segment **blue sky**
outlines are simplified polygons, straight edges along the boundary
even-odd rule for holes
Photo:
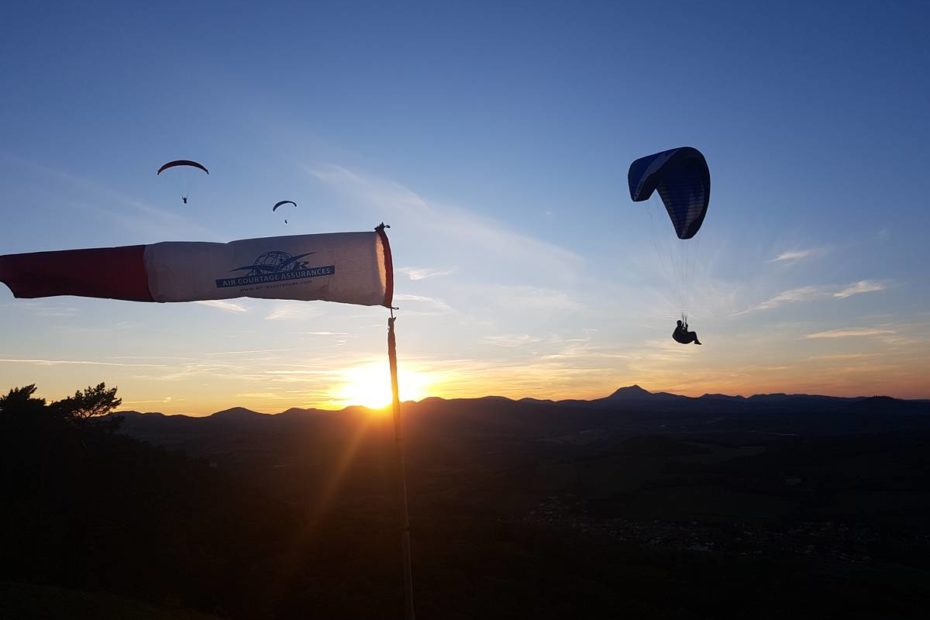
[[[930,138],[930,5],[917,2],[780,3],[765,8],[744,3],[265,3],[95,3],[91,6],[7,2],[0,12],[0,253],[179,240],[226,240],[270,235],[367,229],[388,221],[398,269],[399,341],[410,395],[597,397],[629,382],[686,393],[790,391],[930,397],[928,230]],[[351,383],[384,373],[384,313],[376,309],[258,300],[167,306],[68,298],[20,301],[0,286],[0,389],[35,382],[52,399],[102,379],[115,385],[133,408],[202,413],[239,403],[265,411],[318,404],[336,407],[356,399]],[[647,206],[630,202],[625,171],[633,158],[684,144],[703,151],[714,175],[711,207],[696,243],[683,249],[667,237],[658,197]],[[194,179],[190,204],[181,205],[179,180],[153,174],[161,162],[190,157],[211,167],[209,179]],[[679,311],[687,309],[706,346],[680,348],[668,336]],[[286,226],[269,208],[283,198],[300,202]],[[689,266],[687,282],[668,269],[681,259]]]

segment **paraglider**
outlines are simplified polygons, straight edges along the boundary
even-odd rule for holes
[[[671,261],[681,304],[684,304],[683,289],[691,277],[693,258],[686,255],[686,250],[702,226],[706,215],[710,196],[710,172],[703,154],[693,147],[681,147],[646,156],[633,161],[628,171],[628,182],[631,199],[635,202],[647,201],[657,190],[679,240],[685,241],[670,250],[674,256],[666,257]],[[673,334],[673,339],[682,344],[701,344],[695,332],[689,331],[684,313]]]
[[[202,164],[198,162],[189,160],[174,160],[161,166],[157,172],[158,176],[164,171],[171,168],[181,166],[188,166],[200,169],[209,175],[208,169]]]
[[[630,167],[628,175],[629,188],[632,200],[638,202],[648,200],[652,193],[657,189],[679,238],[684,240],[693,238],[701,227],[707,211],[710,195],[710,173],[705,159],[700,151],[691,147],[682,147],[651,155],[635,160]]]
[[[205,173],[209,175],[209,170],[202,164],[198,162],[190,160],[175,160],[163,164],[158,170],[156,174],[159,175],[166,170],[176,167],[190,167],[201,170]],[[184,194],[181,196],[183,204],[187,204],[188,200],[188,192],[184,190]]]
[[[699,345],[703,344],[698,339],[696,332],[692,331],[688,331],[688,325],[685,318],[682,320],[678,320],[677,325],[672,336],[675,341],[681,344],[688,344],[692,343]]]
[[[289,204],[294,206],[296,209],[297,203],[293,201],[287,200],[277,202],[273,207],[272,210],[274,212],[283,205]],[[286,224],[289,222],[285,218],[284,223]]]

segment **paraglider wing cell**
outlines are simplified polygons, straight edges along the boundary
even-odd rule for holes
[[[710,174],[705,158],[697,149],[690,147],[682,147],[651,155],[635,160],[630,167],[628,175],[629,188],[632,200],[637,202],[648,200],[654,191],[658,190],[679,239],[690,239],[698,232],[704,220],[709,202],[710,190]]]

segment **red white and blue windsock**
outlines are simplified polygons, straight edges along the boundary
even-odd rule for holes
[[[176,302],[225,299],[243,297],[300,300],[319,300],[354,304],[391,306],[393,294],[393,269],[389,243],[382,227],[373,232],[336,233],[274,237],[234,241],[229,243],[185,242],[167,242],[143,245],[0,255],[0,278],[19,299],[66,295],[152,302]]]

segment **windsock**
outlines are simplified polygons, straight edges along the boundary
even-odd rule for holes
[[[177,302],[224,299],[243,297],[298,300],[318,300],[363,305],[391,306],[393,294],[393,270],[389,242],[382,226],[374,231],[286,236],[241,240],[224,243],[192,242],[166,242],[144,245],[40,252],[0,256],[0,278],[19,299],[66,295],[150,302]]]

